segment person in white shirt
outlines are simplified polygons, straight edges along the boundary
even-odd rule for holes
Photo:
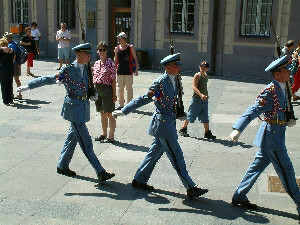
[[[42,37],[40,30],[37,28],[37,24],[36,22],[32,22],[31,27],[32,27],[31,30],[31,35],[34,39],[36,46],[37,51],[36,58],[39,58],[40,51],[39,50],[39,41]]]
[[[63,61],[64,57],[65,59],[66,64],[68,64],[69,54],[69,49],[71,37],[70,31],[66,30],[66,23],[61,23],[61,28],[58,32],[57,30],[56,39],[57,42],[58,40],[58,57],[60,64],[57,70],[60,70],[62,66]]]

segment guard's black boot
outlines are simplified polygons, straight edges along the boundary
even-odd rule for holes
[[[67,176],[72,176],[70,177],[76,176],[76,173],[68,168],[67,169],[63,169],[57,168],[57,173],[60,174]]]
[[[210,130],[206,132],[205,131],[204,138],[207,139],[216,139],[216,136],[213,135]]]
[[[237,200],[232,199],[232,200],[231,204],[235,206],[237,206],[249,209],[256,209],[259,207],[255,204],[249,202],[251,201],[247,200],[243,201]]]
[[[101,181],[105,181],[110,179],[116,175],[113,173],[109,173],[105,171],[102,172],[97,175],[98,177],[98,179],[101,183]]]
[[[210,190],[206,189],[202,189],[197,187],[192,187],[194,188],[191,188],[187,190],[187,194],[188,198],[198,197],[208,192]]]
[[[143,183],[139,182],[134,179],[133,179],[132,183],[132,187],[134,188],[141,189],[148,191],[154,191],[154,187],[147,184],[148,183]]]

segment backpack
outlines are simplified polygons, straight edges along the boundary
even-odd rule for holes
[[[16,46],[16,58],[15,62],[18,64],[23,64],[27,61],[28,57],[28,53],[29,54],[27,50],[25,48],[18,44],[14,42],[14,43]]]
[[[20,45],[17,45],[16,61],[16,63],[20,64],[24,64],[27,60],[28,58],[28,54],[29,54],[25,48]]]
[[[131,76],[135,71],[136,73],[136,62],[133,57],[132,53],[132,49],[131,47],[133,46],[128,46],[130,47],[130,51],[129,64],[130,72]]]

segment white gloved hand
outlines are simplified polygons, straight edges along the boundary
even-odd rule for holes
[[[120,110],[116,110],[112,112],[112,116],[115,118],[117,118],[119,116],[124,116],[125,114]]]
[[[296,120],[291,119],[289,120],[291,121],[287,122],[287,126],[290,127],[292,127],[296,125]]]
[[[234,130],[230,135],[230,140],[234,142],[237,142],[241,134],[242,133],[238,130]]]
[[[56,84],[60,86],[62,84],[62,80],[56,80]]]
[[[17,87],[16,91],[20,93],[26,91],[30,89],[28,85],[24,86]]]
[[[96,101],[98,98],[97,92],[96,95],[92,96],[90,96],[90,100],[92,101]]]

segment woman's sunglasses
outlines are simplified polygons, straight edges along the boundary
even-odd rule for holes
[[[98,49],[99,52],[105,52],[107,50],[105,49]]]

